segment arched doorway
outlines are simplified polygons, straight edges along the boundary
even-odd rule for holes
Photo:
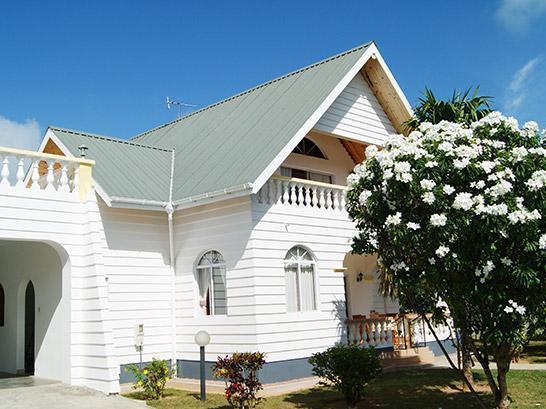
[[[35,293],[32,281],[29,281],[26,288],[25,295],[25,332],[24,341],[25,345],[24,350],[24,367],[26,375],[34,375],[35,349]]]

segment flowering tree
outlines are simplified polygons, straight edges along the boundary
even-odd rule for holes
[[[542,216],[546,207],[546,150],[535,123],[526,123],[520,130],[516,121],[495,112],[468,126],[444,121],[437,124],[424,123],[407,137],[391,136],[382,151],[371,145],[366,151],[367,160],[349,176],[348,209],[360,232],[353,242],[353,250],[358,253],[378,253],[381,268],[391,276],[403,307],[420,311],[433,311],[436,317],[444,316],[446,307],[460,329],[469,335],[468,342],[484,371],[498,408],[507,408],[509,404],[506,376],[513,356],[536,330],[543,326],[546,318],[546,224]],[[496,363],[498,370],[496,378],[490,368],[490,358]]]

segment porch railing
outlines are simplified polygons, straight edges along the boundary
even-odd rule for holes
[[[346,186],[337,185],[318,182],[303,179],[274,176],[267,181],[256,196],[257,203],[275,204],[305,208],[323,209],[333,211],[344,211],[346,202]]]
[[[18,149],[4,147],[0,147],[0,190],[13,189],[30,189],[37,190],[79,193],[80,201],[84,200],[92,185],[92,167],[95,161],[82,158],[76,158]]]

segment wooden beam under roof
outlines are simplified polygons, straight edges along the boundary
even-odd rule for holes
[[[338,139],[349,155],[355,164],[358,164],[364,161],[365,155],[365,150],[367,145],[343,139]]]
[[[393,83],[377,59],[370,58],[361,71],[366,80],[396,131],[401,134],[407,134],[407,129],[403,124],[411,117],[411,113],[400,98]]]

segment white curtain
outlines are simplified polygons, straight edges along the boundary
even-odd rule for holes
[[[209,293],[210,287],[210,269],[205,267],[206,268],[198,268],[198,275],[199,297],[199,305],[205,314],[209,310],[208,299],[210,299]]]
[[[298,304],[298,268],[297,264],[286,264],[285,267],[286,287],[287,293],[287,311],[299,311]]]
[[[300,268],[301,304],[301,310],[304,311],[312,310],[316,309],[315,284],[314,273],[314,264],[301,264]]]

